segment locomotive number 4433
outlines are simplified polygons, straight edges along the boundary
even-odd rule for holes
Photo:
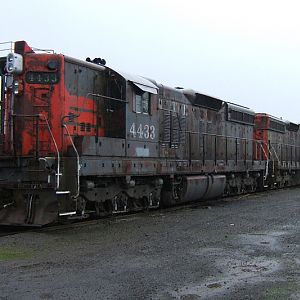
[[[137,137],[141,139],[155,139],[155,126],[146,124],[144,125],[141,124],[137,125],[134,123],[133,123],[130,128],[129,132],[131,133],[132,137],[136,138]]]

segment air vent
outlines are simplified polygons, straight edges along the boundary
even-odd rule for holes
[[[90,123],[86,123],[86,130],[87,132],[91,132],[91,124]]]
[[[80,124],[80,131],[85,131],[85,123],[83,122],[81,123]]]

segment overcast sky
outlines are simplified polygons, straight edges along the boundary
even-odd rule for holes
[[[49,49],[81,59],[99,57],[105,58],[108,66],[130,73],[152,78],[166,85],[192,88],[206,94],[249,107],[258,112],[266,112],[300,124],[300,2],[289,0],[280,1],[272,0],[254,0],[250,1],[234,0],[194,0],[162,0],[94,1],[90,0],[80,1],[16,0],[7,4],[1,14],[1,41],[26,40],[32,47]]]

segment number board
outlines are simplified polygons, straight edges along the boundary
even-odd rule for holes
[[[27,83],[34,84],[54,84],[58,83],[59,79],[59,77],[58,73],[54,72],[33,72],[29,71],[31,72],[27,72],[25,76],[26,80]]]

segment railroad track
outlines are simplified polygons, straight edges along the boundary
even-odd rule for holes
[[[52,232],[71,229],[95,225],[103,222],[107,222],[112,223],[126,220],[130,221],[135,218],[140,214],[144,213],[145,215],[155,213],[162,213],[166,214],[182,210],[197,209],[208,209],[215,206],[225,204],[229,202],[242,200],[248,197],[262,197],[272,192],[278,192],[281,190],[268,190],[270,191],[257,192],[222,198],[214,200],[208,200],[188,203],[167,208],[161,208],[144,211],[134,212],[112,215],[105,217],[74,221],[70,223],[52,225],[44,227],[20,227],[0,226],[0,238],[6,236],[29,232]],[[298,188],[294,186],[283,189],[286,190]]]
[[[18,234],[23,232],[31,230],[28,228],[29,229],[24,228],[16,227],[0,226],[0,238],[6,236]]]

